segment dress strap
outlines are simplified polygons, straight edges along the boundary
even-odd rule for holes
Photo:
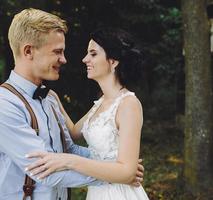
[[[114,117],[117,111],[118,107],[123,99],[127,96],[135,96],[135,93],[133,92],[128,91],[123,93],[115,100],[115,101],[111,109],[112,109],[111,112],[113,117]]]
[[[91,115],[92,117],[97,110],[101,104],[103,100],[103,96],[102,95],[99,99],[94,101],[94,103],[93,107],[92,107],[90,112],[87,118],[87,121],[89,121],[91,117]]]

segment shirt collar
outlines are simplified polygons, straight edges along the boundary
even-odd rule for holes
[[[33,97],[33,95],[37,87],[38,86],[24,78],[18,74],[13,70],[12,70],[10,75],[9,78],[9,82],[10,82],[22,90],[31,97]]]

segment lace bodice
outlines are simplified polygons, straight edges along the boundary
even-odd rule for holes
[[[82,130],[82,132],[90,150],[92,158],[98,160],[116,160],[118,152],[118,139],[119,135],[118,134],[118,130],[116,126],[115,119],[117,109],[120,103],[123,98],[130,95],[134,96],[135,94],[132,92],[123,92],[119,97],[116,98],[109,108],[105,111],[100,113],[94,120],[90,122],[90,119],[101,105],[104,98],[105,97],[102,97],[98,100],[94,102],[94,105],[91,110],[86,121],[84,123]]]

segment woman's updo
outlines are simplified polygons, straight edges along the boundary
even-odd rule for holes
[[[142,62],[141,55],[140,51],[136,48],[132,38],[131,35],[123,30],[114,28],[103,28],[95,31],[96,32],[91,33],[91,38],[103,48],[106,54],[107,59],[114,59],[118,61],[119,61],[119,63],[115,70],[116,75],[121,85],[128,88],[129,87],[133,85],[140,76],[139,75],[141,72],[141,66]]]

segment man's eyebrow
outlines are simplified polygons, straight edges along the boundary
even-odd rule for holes
[[[56,48],[54,49],[52,50],[54,51],[64,51],[64,48]]]

